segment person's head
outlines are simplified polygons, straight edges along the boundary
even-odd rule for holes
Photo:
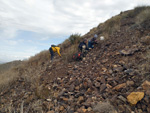
[[[86,43],[87,43],[87,39],[84,39],[83,42]]]
[[[94,38],[97,38],[98,37],[96,33],[94,36]]]

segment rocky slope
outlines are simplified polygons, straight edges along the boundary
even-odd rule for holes
[[[16,112],[43,113],[110,113],[150,113],[150,71],[149,67],[150,61],[150,38],[148,35],[150,32],[150,23],[147,28],[138,26],[130,27],[135,24],[134,22],[134,18],[129,17],[122,21],[119,29],[112,33],[108,38],[102,41],[100,39],[99,42],[94,49],[90,50],[84,60],[79,62],[75,62],[64,63],[62,59],[59,60],[52,63],[46,63],[45,67],[41,68],[39,75],[39,79],[34,82],[36,83],[27,82],[24,78],[20,77],[15,83],[11,85],[9,89],[7,89],[0,94],[0,113],[11,112]],[[101,37],[101,28],[97,27],[96,33]]]

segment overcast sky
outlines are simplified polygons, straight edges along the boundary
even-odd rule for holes
[[[57,44],[61,43],[71,35],[75,33],[79,33],[83,35],[88,32],[92,28],[97,26],[97,25],[118,14],[122,11],[128,10],[140,5],[150,5],[150,0],[0,0],[0,61],[6,62],[14,60],[22,60],[34,55],[44,50],[48,50],[51,44]]]

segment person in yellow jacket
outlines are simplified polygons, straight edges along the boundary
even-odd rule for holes
[[[61,57],[60,51],[60,47],[54,46],[56,45],[51,45],[51,48],[50,46],[49,51],[51,55],[51,62],[53,59],[55,51],[56,52],[57,52],[60,57]]]

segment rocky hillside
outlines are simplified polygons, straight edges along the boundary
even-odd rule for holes
[[[38,64],[33,62],[32,66],[39,66],[28,71],[23,68],[18,70],[20,75],[14,83],[0,92],[0,112],[3,113],[9,112],[34,113],[103,113],[150,113],[150,70],[149,66],[150,62],[150,22],[149,17],[150,7],[138,7],[133,10],[124,12],[123,12],[105,22],[90,30],[91,31],[83,36],[85,38],[89,38],[96,33],[99,37],[104,35],[105,39],[103,40],[98,40],[99,43],[96,45],[94,49],[90,50],[84,60],[78,62],[74,61],[70,62],[64,62],[63,59],[59,59],[53,62],[54,63],[45,62]],[[28,75],[30,75],[37,75],[34,77]]]

